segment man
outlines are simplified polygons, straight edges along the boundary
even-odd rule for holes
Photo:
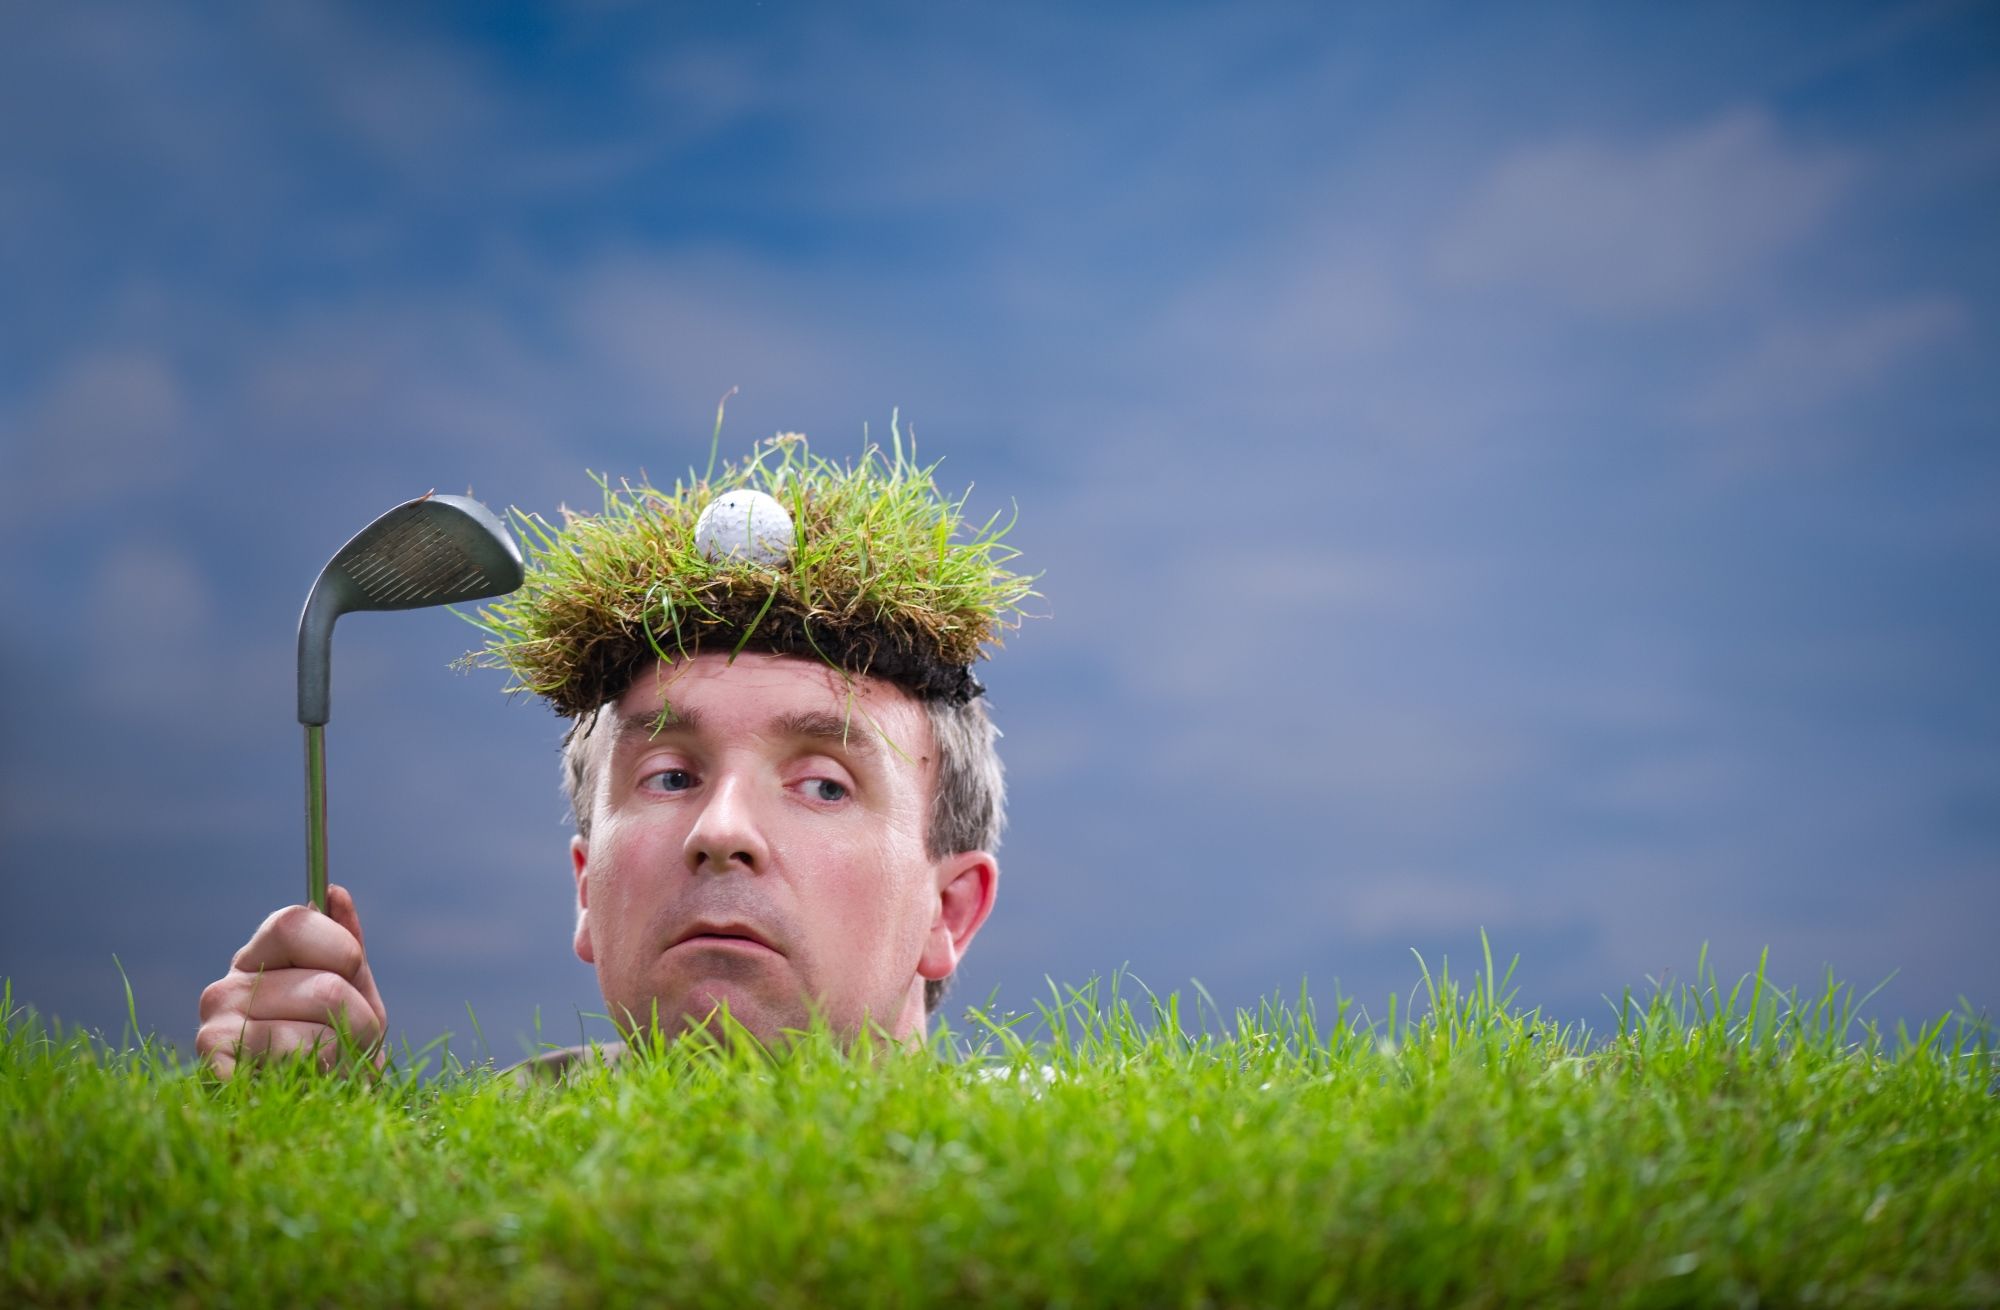
[[[940,550],[959,523],[924,471],[865,458],[847,470],[805,454],[802,440],[779,438],[776,470],[755,457],[720,483],[608,501],[604,516],[578,517],[541,550],[523,593],[488,612],[489,654],[574,719],[564,745],[565,779],[577,825],[570,852],[576,892],[575,953],[595,967],[609,1014],[629,1036],[657,1024],[669,1039],[710,1017],[720,1004],[762,1043],[778,1044],[820,1012],[843,1041],[873,1027],[897,1042],[922,1042],[945,985],[995,904],[1004,796],[994,737],[966,656],[993,639],[1032,581],[997,569],[990,529]],[[224,1076],[240,1063],[315,1051],[323,1063],[337,1058],[336,1027],[377,1051],[388,1027],[352,896],[331,887],[327,916],[296,905],[270,915],[201,998],[197,1050]],[[788,494],[800,520],[790,558],[775,565],[717,551],[689,552],[700,514],[734,478]],[[632,595],[660,614],[702,617],[633,625]],[[651,568],[633,570],[632,556],[650,551]],[[573,1052],[541,1062],[558,1069]]]

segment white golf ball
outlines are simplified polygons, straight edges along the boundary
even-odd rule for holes
[[[747,488],[730,491],[716,498],[701,513],[695,527],[696,547],[711,559],[734,557],[765,564],[777,564],[789,556],[793,543],[795,525],[782,503],[764,492]]]

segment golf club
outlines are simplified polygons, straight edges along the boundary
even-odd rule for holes
[[[317,910],[326,911],[327,880],[325,775],[323,729],[329,718],[331,637],[336,620],[345,613],[440,606],[508,594],[524,580],[523,559],[515,542],[492,512],[468,497],[428,495],[388,510],[348,541],[322,570],[311,591],[300,620],[298,643],[298,717],[306,733],[308,900]]]

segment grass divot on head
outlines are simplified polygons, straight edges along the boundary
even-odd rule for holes
[[[870,445],[850,464],[815,455],[802,435],[784,433],[760,443],[742,461],[676,481],[671,490],[592,474],[604,497],[599,513],[563,510],[560,527],[529,511],[512,511],[527,549],[528,579],[519,590],[471,619],[489,640],[463,663],[504,669],[515,678],[509,690],[533,691],[569,718],[589,713],[616,696],[652,661],[755,648],[820,660],[845,673],[885,678],[922,698],[962,702],[981,692],[972,670],[1023,617],[1035,578],[1007,568],[1018,552],[1004,543],[1012,520],[966,521],[966,494],[949,498],[936,485],[937,464],[918,464],[893,420],[891,452]],[[789,518],[793,535],[789,551],[704,549],[696,530],[717,500],[747,489],[771,497]]]

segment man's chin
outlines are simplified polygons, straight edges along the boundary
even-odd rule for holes
[[[741,1027],[768,1049],[787,1040],[785,1028],[802,1029],[807,1026],[806,1014],[796,1005],[779,1005],[761,988],[737,982],[705,980],[682,989],[672,989],[656,999],[648,998],[615,1016],[628,1038],[649,1039],[656,1021],[661,1038],[669,1042],[699,1030],[726,1044],[733,1038],[732,1027]]]

